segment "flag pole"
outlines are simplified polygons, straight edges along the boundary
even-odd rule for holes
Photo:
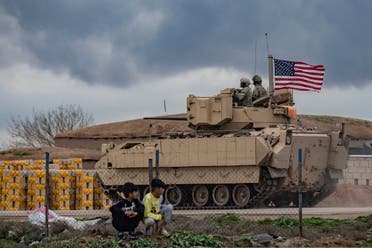
[[[294,104],[294,92],[292,88],[291,90],[290,103],[291,106],[295,105]]]
[[[273,57],[270,53],[268,56],[268,67],[269,83],[269,95],[272,96],[273,96],[274,91],[273,74]]]
[[[266,48],[268,56],[268,67],[269,85],[269,96],[272,97],[274,92],[273,74],[273,57],[269,52],[269,48],[268,33],[265,33],[266,43]]]

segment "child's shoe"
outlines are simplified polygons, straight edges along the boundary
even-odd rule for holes
[[[162,228],[160,232],[160,234],[161,234],[166,237],[170,237],[172,235],[164,228]]]
[[[138,239],[138,235],[134,232],[129,232],[128,235],[129,239],[134,240]]]

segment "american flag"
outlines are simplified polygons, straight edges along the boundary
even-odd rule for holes
[[[323,65],[310,65],[303,62],[286,61],[284,60],[274,59],[275,73],[274,72],[275,86],[275,90],[284,89],[290,89],[302,91],[320,91],[323,83],[324,77],[325,69]]]

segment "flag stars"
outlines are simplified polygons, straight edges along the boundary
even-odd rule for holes
[[[283,60],[274,59],[275,69],[275,75],[278,76],[294,76],[295,72],[294,68],[295,62],[291,61],[287,61]]]

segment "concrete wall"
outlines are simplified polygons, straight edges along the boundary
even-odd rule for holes
[[[362,185],[372,186],[372,156],[370,155],[350,155],[347,162],[347,168],[343,170],[343,176],[344,178],[339,180],[339,184],[343,184]]]

